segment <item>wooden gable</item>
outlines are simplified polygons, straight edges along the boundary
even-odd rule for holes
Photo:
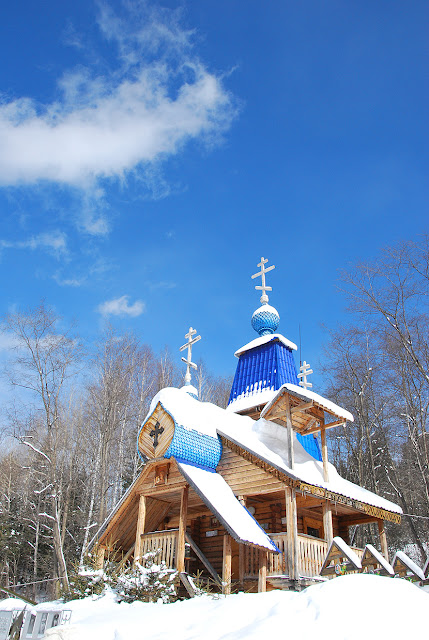
[[[394,576],[394,570],[384,557],[370,544],[367,544],[365,547],[363,556],[361,562],[363,569],[371,570],[380,575],[392,577]]]
[[[413,581],[425,581],[425,576],[423,570],[410,559],[404,552],[398,551],[395,555],[392,564],[394,571],[401,577],[409,577]]]
[[[172,418],[163,408],[159,402],[152,414],[142,426],[138,438],[138,447],[142,454],[149,460],[161,457],[165,454],[173,438],[175,426]]]
[[[354,551],[340,538],[334,538],[331,543],[320,573],[321,576],[336,575],[341,575],[342,573],[355,572],[360,572],[362,568],[361,561]]]

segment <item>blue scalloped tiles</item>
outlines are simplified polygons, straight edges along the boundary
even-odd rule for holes
[[[166,459],[172,457],[181,459],[182,461],[214,469],[216,468],[220,460],[222,453],[222,445],[219,437],[215,438],[201,433],[195,430],[187,429],[180,425],[176,424],[173,438],[164,456]]]

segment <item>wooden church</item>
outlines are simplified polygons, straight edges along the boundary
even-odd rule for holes
[[[381,553],[388,559],[384,522],[400,523],[401,509],[397,505],[342,478],[328,461],[326,430],[354,420],[349,412],[310,390],[308,366],[305,362],[298,374],[294,359],[295,345],[278,332],[279,314],[268,302],[265,274],[275,267],[267,267],[264,257],[258,265],[261,270],[251,278],[261,276],[261,305],[252,315],[252,326],[259,336],[237,351],[238,362],[228,407],[224,409],[199,400],[190,376],[192,345],[200,338],[192,328],[186,336],[188,341],[180,350],[187,349],[185,385],[181,388],[165,388],[156,395],[138,434],[138,451],[145,463],[144,468],[97,534],[100,567],[106,551],[117,553],[123,561],[136,561],[149,551],[159,550],[159,559],[184,576],[198,574],[212,580],[227,594],[233,587],[264,592],[267,588],[299,588],[317,580],[334,535],[349,543],[349,526],[373,522],[378,524]]]

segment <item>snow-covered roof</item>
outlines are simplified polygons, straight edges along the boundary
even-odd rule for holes
[[[402,551],[397,551],[393,560],[392,565],[395,570],[396,568],[396,561],[400,561],[404,565],[421,580],[424,581],[425,577],[424,573],[420,567],[410,558]]]
[[[209,508],[218,518],[233,537],[240,542],[249,543],[275,552],[279,551],[276,546],[265,532],[247,510],[237,499],[231,489],[222,476],[214,471],[177,461],[178,467],[195,491]]]
[[[374,548],[374,546],[368,543],[365,548],[364,554],[363,558],[365,556],[367,548],[368,550],[379,564],[383,567],[387,574],[393,576],[395,572],[392,567],[378,550]]]
[[[170,387],[161,390],[156,394],[151,403],[149,411],[143,423],[146,423],[159,403],[173,418],[176,423],[188,430],[194,430],[205,435],[217,438],[217,427],[225,418],[225,410],[210,403],[198,401],[185,391],[180,389]],[[230,419],[234,421],[238,417],[234,414],[230,414]]]
[[[196,400],[186,393],[174,388],[166,388],[159,392],[152,401],[149,417],[159,401],[177,423],[188,429],[192,429],[213,437],[219,434],[292,478],[300,481],[388,511],[400,514],[402,510],[399,506],[341,477],[333,465],[328,463],[329,475],[329,482],[323,481],[323,464],[311,456],[300,443],[294,432],[294,470],[289,467],[287,431],[283,426],[260,418],[256,421],[249,417],[240,415],[223,409],[212,404]],[[305,392],[299,387],[300,392]]]
[[[319,405],[326,411],[331,414],[352,422],[354,421],[353,415],[348,411],[338,405],[318,394],[312,391],[290,383],[286,383],[277,391],[271,401],[266,405],[261,413],[261,417],[267,415],[280,396],[287,392],[304,400],[311,400],[315,402]]]
[[[325,560],[325,564],[329,556],[331,550],[335,545],[344,555],[344,557],[348,558],[358,569],[362,569],[361,561],[357,554],[353,550],[341,537],[335,536],[332,541]]]
[[[289,476],[311,485],[320,487],[349,498],[358,501],[383,509],[400,514],[402,510],[399,506],[341,477],[334,466],[328,462],[329,481],[325,482],[323,478],[323,463],[316,460],[305,450],[298,440],[295,432],[293,432],[294,444],[294,470],[290,468],[289,463],[287,430],[281,425],[261,419],[257,421],[237,415],[241,422],[228,422],[218,428],[218,432],[233,442]]]
[[[247,395],[243,395],[234,400],[227,406],[226,411],[236,413],[250,409],[269,402],[277,395],[277,391],[267,388],[251,392]]]
[[[256,348],[275,340],[277,340],[283,344],[287,347],[293,350],[297,350],[297,346],[282,335],[277,333],[273,333],[259,337],[248,343],[236,351],[234,355],[238,357],[245,352]]]
[[[188,384],[181,387],[180,390],[194,396],[198,398],[198,391],[193,385],[189,384]]]

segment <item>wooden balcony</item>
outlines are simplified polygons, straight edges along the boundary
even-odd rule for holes
[[[304,534],[298,534],[299,576],[312,577],[319,575],[328,550],[328,545],[327,541]],[[287,553],[287,533],[270,534],[271,538],[281,552],[280,554],[269,554],[268,560],[267,573],[268,576],[280,575],[289,575],[289,571]],[[245,579],[256,579],[258,575],[259,561],[259,553],[257,549],[250,547],[246,547],[245,556]],[[352,548],[360,558],[363,554],[363,550],[352,546]]]
[[[141,536],[142,542],[142,556],[150,552],[159,552],[155,560],[156,564],[164,562],[168,568],[172,569],[176,568],[175,563],[179,529],[173,529],[171,530],[167,530],[148,533]]]

